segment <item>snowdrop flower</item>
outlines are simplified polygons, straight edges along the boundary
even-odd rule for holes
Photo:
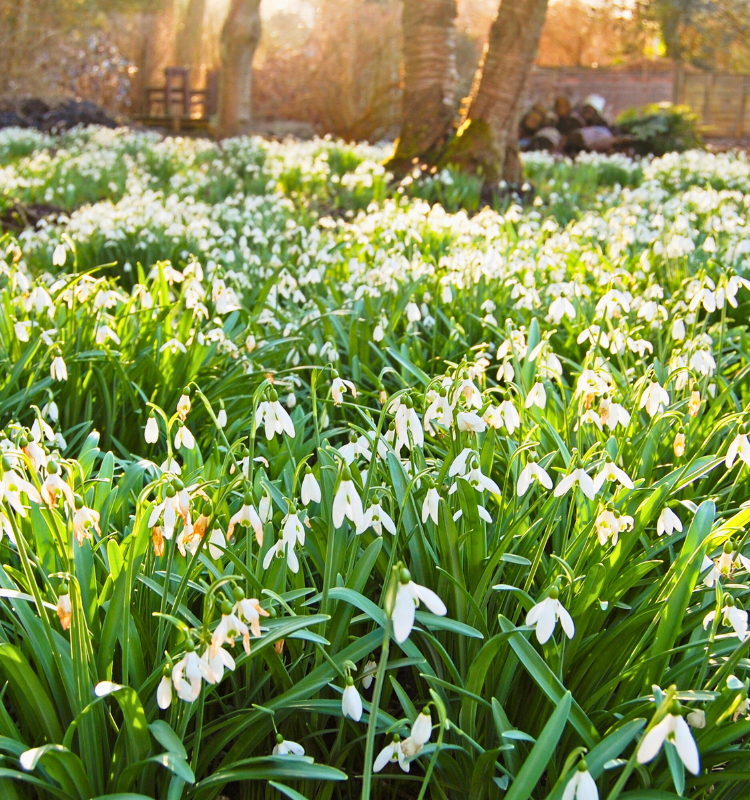
[[[434,524],[438,526],[439,499],[439,495],[436,488],[434,486],[430,486],[427,491],[422,508],[422,522],[426,523],[428,517],[431,518]]]
[[[734,308],[738,307],[736,296],[740,287],[750,290],[750,281],[747,280],[737,275],[732,275],[728,281],[725,289],[720,288],[717,292],[717,307],[723,308],[724,294],[726,294],[726,298],[730,305]]]
[[[725,599],[725,605],[721,610],[722,618],[725,625],[732,627],[737,638],[744,642],[748,635],[748,612],[736,606],[732,597],[728,594]],[[712,611],[704,617],[703,624],[705,630],[712,624],[716,616],[716,611]]]
[[[376,499],[364,514],[360,523],[356,529],[357,535],[361,534],[366,530],[371,527],[378,536],[382,536],[383,528],[393,535],[397,532],[396,526],[393,520],[383,509],[379,499]]]
[[[340,405],[343,401],[343,394],[348,390],[351,394],[353,399],[357,397],[357,391],[355,385],[350,381],[339,378],[337,372],[333,380],[331,392],[335,405]]]
[[[380,772],[385,766],[394,761],[398,761],[399,765],[403,771],[408,773],[410,770],[410,765],[406,760],[407,757],[403,750],[401,741],[399,735],[394,735],[392,742],[383,749],[376,758],[373,765],[373,772]]]
[[[219,548],[226,548],[226,539],[222,531],[219,528],[212,530],[208,540],[208,549],[210,557],[217,562],[221,557],[224,551]]]
[[[418,322],[422,317],[420,310],[416,303],[410,301],[407,305],[405,310],[408,322],[411,323]]]
[[[339,486],[333,501],[332,517],[335,528],[340,528],[343,524],[345,518],[349,519],[355,528],[362,523],[363,512],[362,503],[348,466],[345,465],[342,471]]]
[[[593,480],[595,494],[599,492],[605,481],[618,482],[627,489],[633,489],[634,485],[629,476],[612,461],[608,459],[605,464]]]
[[[150,444],[157,443],[159,436],[159,429],[157,421],[154,415],[151,415],[148,420],[145,428],[144,437],[146,442]]]
[[[694,294],[689,307],[690,311],[696,311],[702,303],[704,310],[710,313],[716,310],[717,305],[715,293],[705,286]]]
[[[599,796],[597,787],[593,778],[589,772],[585,761],[581,759],[573,776],[568,782],[562,796],[562,800],[598,800]]]
[[[567,637],[571,639],[575,636],[575,627],[571,616],[559,601],[559,591],[556,586],[552,586],[547,597],[529,611],[526,618],[526,625],[535,626],[537,639],[540,644],[545,644],[553,634],[558,618]]]
[[[305,535],[304,527],[296,512],[291,511],[286,516],[282,522],[282,536],[294,546],[297,542],[304,547]]]
[[[486,430],[487,424],[483,419],[473,412],[461,411],[457,413],[457,424],[460,431],[482,432]]]
[[[432,720],[429,706],[426,706],[417,717],[413,725],[409,738],[420,748],[426,744],[431,737],[432,729]]]
[[[17,339],[21,342],[25,343],[29,341],[30,335],[31,321],[19,321],[14,324],[14,332]]]
[[[423,447],[424,443],[424,432],[418,415],[413,406],[411,399],[407,397],[405,401],[399,401],[395,411],[395,417],[394,421],[396,434],[396,442],[393,449],[398,453],[404,445],[410,448],[409,433],[415,446],[419,447]]]
[[[677,702],[663,720],[646,733],[637,750],[637,761],[641,764],[650,762],[657,756],[666,740],[674,745],[681,760],[688,771],[697,776],[700,772],[700,760],[697,746],[687,723],[679,713]]]
[[[320,503],[321,499],[321,489],[311,469],[306,466],[305,475],[301,487],[301,501],[306,507],[311,502],[315,502]]]
[[[596,519],[595,524],[599,541],[602,546],[606,545],[610,538],[613,545],[617,544],[620,532],[626,530],[632,530],[634,522],[633,517],[628,515],[622,515],[609,505],[605,510],[598,515]]]
[[[566,297],[560,296],[553,301],[550,305],[547,319],[557,325],[562,321],[563,317],[567,315],[571,320],[575,319],[576,313],[575,308],[571,302]]]
[[[363,456],[365,460],[370,461],[372,457],[370,450],[370,442],[363,436],[358,437],[354,434],[349,443],[338,448],[338,450],[347,465],[351,465],[359,455]]]
[[[701,729],[706,727],[706,713],[701,709],[694,709],[687,714],[686,719],[690,727]]]
[[[256,598],[247,599],[241,587],[236,587],[233,591],[235,602],[233,609],[234,613],[241,617],[247,622],[251,632],[256,639],[261,637],[260,617],[270,617],[269,612],[264,609]]]
[[[63,630],[67,630],[70,628],[72,617],[72,608],[70,596],[66,586],[58,596],[56,611]]]
[[[630,413],[620,404],[612,402],[605,396],[602,400],[599,408],[600,418],[602,425],[607,425],[610,431],[614,431],[618,424],[625,428],[629,425],[631,417]]]
[[[207,682],[215,684],[219,683],[223,677],[225,669],[234,671],[236,666],[233,658],[229,652],[222,647],[220,647],[214,652],[209,645],[204,652],[201,658],[207,665],[210,671],[211,679]]]
[[[211,651],[214,656],[220,647],[227,643],[231,646],[234,646],[235,637],[242,636],[243,646],[246,653],[250,654],[250,648],[249,637],[250,633],[248,627],[235,614],[231,603],[226,599],[222,604],[221,609],[222,617],[212,636],[211,645]]]
[[[8,503],[12,509],[22,517],[26,517],[26,511],[21,501],[21,493],[27,494],[28,499],[38,504],[42,504],[42,498],[34,486],[15,471],[4,464],[4,469],[0,483],[0,502],[4,501]]]
[[[431,432],[434,432],[432,425],[433,421],[435,421],[446,430],[450,429],[453,421],[452,411],[450,403],[448,399],[446,388],[441,388],[440,392],[438,393],[425,412],[424,417],[424,428]]]
[[[278,394],[272,389],[269,394],[269,400],[260,402],[256,411],[255,421],[256,427],[265,426],[265,433],[267,440],[273,439],[275,434],[279,434],[286,433],[289,437],[294,438],[295,434],[295,429],[290,416],[278,400]]]
[[[286,558],[288,568],[295,574],[299,571],[299,562],[292,543],[281,537],[276,542],[268,551],[264,557],[263,568],[267,570],[270,566],[274,557],[282,558]]]
[[[53,252],[52,261],[53,266],[61,267],[65,265],[67,253],[65,245],[59,243],[55,248]]]
[[[304,748],[299,744],[289,740],[285,740],[281,734],[277,734],[276,739],[276,744],[273,749],[272,754],[275,755],[286,755],[303,756],[305,752]]]
[[[181,421],[185,422],[191,409],[190,391],[188,386],[186,387],[177,402],[176,411]]]
[[[712,589],[719,578],[730,576],[734,568],[733,559],[733,549],[730,542],[726,542],[723,548],[721,555],[715,561],[707,556],[704,557],[701,567],[701,571],[711,568],[704,578],[704,584]]]
[[[72,490],[66,481],[63,480],[59,471],[59,467],[55,461],[49,461],[47,467],[48,475],[41,487],[41,496],[50,508],[57,508],[59,497],[63,496],[72,512],[75,508],[75,502]]]
[[[470,378],[466,375],[461,381],[458,388],[458,392],[464,397],[469,408],[481,409],[483,404],[481,392],[479,390]]]
[[[186,426],[180,426],[175,436],[174,445],[176,450],[179,450],[183,445],[186,449],[191,450],[195,448],[195,439],[193,435]]]
[[[725,460],[726,469],[731,469],[738,458],[747,465],[750,466],[750,441],[748,438],[746,426],[742,425],[740,428],[737,435],[730,444],[728,448]]]
[[[648,414],[652,417],[657,413],[663,410],[664,407],[669,405],[670,400],[669,395],[665,389],[656,381],[652,381],[643,393],[641,397],[640,406],[641,409],[645,408]]]
[[[264,533],[261,519],[252,502],[252,496],[248,490],[243,497],[243,503],[239,510],[230,518],[227,533],[227,539],[231,540],[233,536],[235,526],[239,524],[245,527],[252,527],[258,544],[262,546]]]
[[[500,404],[498,407],[498,413],[502,419],[505,426],[508,432],[508,434],[512,436],[515,431],[520,425],[520,417],[517,410],[511,400],[506,397]]]
[[[378,323],[373,331],[373,340],[378,343],[384,339],[384,330],[382,324]]]
[[[586,473],[579,458],[578,465],[572,471],[559,482],[554,491],[554,497],[562,497],[571,489],[577,484],[583,493],[589,500],[593,500],[597,490],[595,489],[593,479]]]
[[[535,405],[540,409],[544,409],[546,405],[546,394],[542,380],[537,380],[531,390],[528,394],[525,401],[525,407],[528,409]]]
[[[672,338],[676,341],[683,341],[686,336],[686,330],[684,320],[678,317],[674,319],[671,329],[671,334]]]
[[[447,614],[446,606],[436,593],[429,589],[412,581],[408,570],[403,567],[400,571],[397,593],[391,617],[393,622],[394,637],[400,645],[408,638],[414,625],[416,609],[422,601],[432,613],[438,616],[443,616]]]
[[[72,521],[74,533],[80,547],[85,539],[92,539],[92,530],[96,531],[98,535],[101,535],[99,524],[100,516],[99,512],[84,506],[83,501],[77,494],[74,498],[75,510]]]
[[[374,656],[371,655],[365,664],[363,672],[362,685],[365,690],[368,690],[375,679],[375,674],[377,670],[377,663],[374,659]]]
[[[349,675],[346,680],[346,686],[343,692],[342,699],[342,716],[349,717],[358,723],[362,717],[363,709],[362,700],[354,684],[353,678]]]
[[[172,700],[172,682],[170,676],[170,671],[168,667],[166,667],[158,687],[156,697],[158,706],[161,710],[165,710],[170,707]]]
[[[527,464],[521,472],[517,484],[517,493],[519,497],[524,496],[533,481],[538,481],[541,486],[548,490],[552,489],[553,484],[551,479],[547,472],[537,463],[533,456],[529,456]]]
[[[193,641],[188,638],[185,644],[185,653],[182,659],[172,668],[172,679],[175,691],[180,699],[187,702],[193,702],[199,696],[202,679],[212,683],[212,675],[207,663],[201,659],[195,651]]]
[[[221,407],[217,415],[217,424],[220,429],[224,429],[227,424],[227,414],[225,408]]]
[[[51,363],[50,372],[52,379],[61,382],[66,381],[68,377],[67,367],[61,355],[57,355]]]
[[[166,342],[159,348],[159,352],[163,352],[167,350],[171,351],[172,355],[174,355],[178,352],[185,354],[188,352],[184,344],[174,337]]]
[[[677,515],[666,506],[662,511],[657,522],[657,533],[660,537],[664,534],[671,535],[673,531],[682,532],[683,528],[682,523]]]

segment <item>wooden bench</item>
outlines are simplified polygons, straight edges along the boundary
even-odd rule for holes
[[[209,130],[211,118],[218,112],[219,71],[210,71],[206,77],[206,87],[202,89],[192,89],[190,82],[190,71],[188,67],[173,66],[165,68],[165,82],[163,86],[146,88],[146,114],[135,118],[142,123],[151,127],[168,127],[175,132]]]

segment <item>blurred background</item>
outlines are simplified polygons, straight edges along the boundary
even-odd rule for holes
[[[215,112],[222,34],[231,0],[0,0],[0,99],[7,114],[25,97],[51,105],[70,98],[90,101],[111,114],[144,119],[166,116],[163,93],[167,67],[188,68],[170,79],[179,92],[185,79],[205,106],[188,109],[188,116],[209,116]],[[349,140],[376,140],[398,137],[401,111],[402,5],[398,0],[264,0],[259,3],[259,37],[252,64],[252,116],[254,128],[305,135],[329,134]],[[746,0],[552,0],[548,7],[526,101],[547,103],[563,92],[576,101],[593,92],[603,96],[614,114],[632,105],[668,100],[683,101],[682,75],[719,76],[750,71],[750,2]],[[458,0],[455,65],[458,75],[455,108],[468,93],[498,7],[497,0]],[[691,103],[701,113],[705,104],[702,95]],[[707,93],[705,80],[696,91]],[[736,110],[728,110],[728,117],[735,120]]]

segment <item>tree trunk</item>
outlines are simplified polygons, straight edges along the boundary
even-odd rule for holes
[[[440,159],[442,165],[451,163],[467,171],[483,175],[490,185],[500,179],[515,183],[521,181],[522,173],[517,140],[523,100],[531,67],[535,58],[546,12],[548,0],[502,0],[498,13],[491,28],[489,41],[475,77],[466,112],[456,137],[446,147]]]
[[[198,87],[202,82],[204,17],[206,5],[206,0],[189,0],[184,16],[179,27],[176,44],[176,59],[179,65],[190,67],[191,86]]]
[[[407,171],[413,158],[425,156],[442,146],[450,131],[455,113],[457,79],[456,60],[456,34],[455,21],[457,13],[457,0],[404,0],[402,21],[403,37],[403,70],[402,126],[395,153],[388,166],[397,171]]]
[[[260,0],[232,0],[221,34],[221,61],[222,67],[220,85],[219,114],[219,137],[235,136],[247,129],[251,118],[252,61],[254,53],[260,39],[261,31],[261,22],[259,12]]]

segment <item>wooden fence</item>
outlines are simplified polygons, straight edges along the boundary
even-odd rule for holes
[[[687,104],[697,113],[704,132],[707,136],[735,138],[750,137],[750,75],[719,73],[686,72],[676,75],[673,69],[642,68],[631,70],[620,68],[550,68],[538,67],[533,69],[530,80],[528,102],[539,102],[550,108],[556,96],[567,96],[574,104],[593,94],[601,95],[607,102],[607,113],[614,118],[627,108],[668,101]]]

